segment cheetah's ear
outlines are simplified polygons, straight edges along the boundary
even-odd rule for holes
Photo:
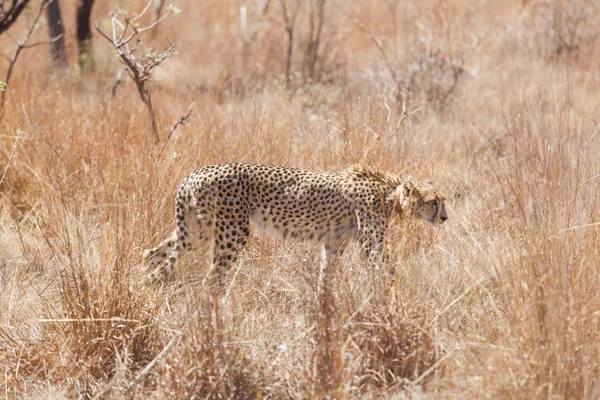
[[[409,211],[410,206],[409,201],[413,194],[416,188],[410,181],[406,181],[397,187],[395,191],[395,208],[398,213],[401,217],[405,217]]]
[[[415,189],[415,185],[411,182],[409,181],[405,181],[401,186],[402,190],[402,194],[405,199],[407,199],[411,197]]]

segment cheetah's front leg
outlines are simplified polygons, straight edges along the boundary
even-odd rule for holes
[[[343,252],[344,245],[335,246],[323,245],[321,252],[321,260],[319,277],[317,287],[318,296],[321,297],[325,295],[329,291],[331,283],[335,273],[335,266],[339,257]]]
[[[364,260],[366,260],[369,265],[374,267],[377,271],[384,263],[384,247],[385,227],[380,223],[372,219],[365,219],[359,223],[359,230],[358,241],[361,247],[361,252]]]

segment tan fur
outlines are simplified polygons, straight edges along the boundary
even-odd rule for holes
[[[447,219],[443,195],[429,182],[402,182],[399,177],[364,165],[354,165],[341,172],[318,172],[290,167],[246,164],[225,164],[204,167],[191,173],[181,183],[176,198],[176,217],[177,227],[173,234],[156,248],[145,251],[143,256],[151,270],[151,278],[168,278],[181,252],[204,245],[212,247],[212,274],[220,276],[223,270],[232,266],[249,238],[250,226],[276,237],[315,241],[322,244],[329,255],[339,255],[350,241],[358,241],[365,257],[380,262],[385,233],[394,215],[424,219],[438,225]]]

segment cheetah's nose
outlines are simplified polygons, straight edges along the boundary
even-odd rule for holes
[[[441,218],[442,222],[445,222],[448,218],[448,216],[442,216]]]

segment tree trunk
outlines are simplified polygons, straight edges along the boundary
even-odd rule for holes
[[[11,25],[15,22],[17,18],[26,7],[30,0],[14,0],[9,7],[5,11],[4,5],[4,1],[0,1],[0,35],[4,32],[9,29]]]
[[[315,80],[315,67],[318,61],[320,41],[324,20],[324,14],[325,0],[316,0],[311,3],[309,38],[306,55],[307,59],[306,63],[308,68],[308,76],[311,80]]]
[[[49,36],[52,43],[51,49],[54,63],[61,69],[67,68],[67,58],[64,41],[64,29],[60,9],[59,0],[54,0],[46,7],[46,14],[48,25]]]
[[[291,27],[286,28],[287,38],[287,48],[286,59],[285,70],[286,86],[289,87],[290,85],[290,81],[291,65],[293,54],[293,50],[294,42],[293,44],[294,35],[293,28]]]
[[[78,0],[76,15],[77,35],[77,39],[79,54],[78,62],[82,71],[86,73],[94,71],[95,67],[92,44],[92,35],[90,27],[90,17],[94,1],[95,0]]]

